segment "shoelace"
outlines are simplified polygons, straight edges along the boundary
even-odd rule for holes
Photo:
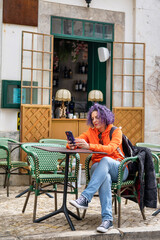
[[[86,204],[86,198],[81,195],[77,200],[76,200],[78,204]]]
[[[106,228],[109,226],[110,222],[110,221],[107,220],[103,222],[102,223],[100,226]]]

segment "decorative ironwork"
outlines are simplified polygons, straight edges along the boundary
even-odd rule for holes
[[[90,4],[92,0],[85,0],[87,4],[87,7],[89,7],[89,3]]]

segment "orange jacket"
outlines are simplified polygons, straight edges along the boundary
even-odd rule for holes
[[[116,160],[118,159],[119,161],[124,158],[118,153],[117,148],[118,146],[123,154],[122,143],[122,131],[118,128],[114,130],[112,136],[112,140],[110,140],[109,134],[111,129],[113,126],[113,124],[109,124],[106,129],[102,134],[101,138],[103,142],[103,145],[99,143],[99,137],[98,139],[99,132],[96,128],[92,128],[90,127],[87,132],[85,132],[78,137],[79,138],[84,139],[90,146],[89,150],[96,151],[105,152],[108,154],[93,154],[92,157],[92,163],[99,162],[103,157],[108,156]]]

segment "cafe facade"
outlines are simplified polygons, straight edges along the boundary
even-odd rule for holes
[[[158,0],[149,1],[125,0],[106,1],[64,0],[34,0],[30,1],[8,0],[0,1],[0,17],[1,21],[0,36],[0,96],[0,117],[1,121],[0,132],[0,137],[10,137],[25,142],[36,142],[43,138],[66,139],[65,133],[66,129],[72,131],[75,137],[87,130],[86,120],[88,108],[94,103],[87,98],[91,90],[101,90],[104,99],[100,103],[104,104],[115,113],[115,125],[121,127],[123,131],[133,143],[142,142],[158,143],[160,139],[160,132],[159,128],[160,116],[160,53],[159,42],[160,36],[159,29],[160,21],[159,16],[160,4]],[[102,46],[108,49],[108,59],[104,62],[99,62],[98,51]],[[70,95],[67,101],[57,95],[58,90],[68,90]],[[61,116],[60,110],[63,104],[65,108],[65,116]],[[84,156],[80,160],[84,163]]]

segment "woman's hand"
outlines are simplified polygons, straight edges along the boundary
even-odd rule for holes
[[[75,138],[75,143],[77,147],[85,149],[89,149],[89,144],[83,139]]]
[[[70,141],[67,141],[69,148],[73,150],[77,148],[76,144],[74,144]]]

